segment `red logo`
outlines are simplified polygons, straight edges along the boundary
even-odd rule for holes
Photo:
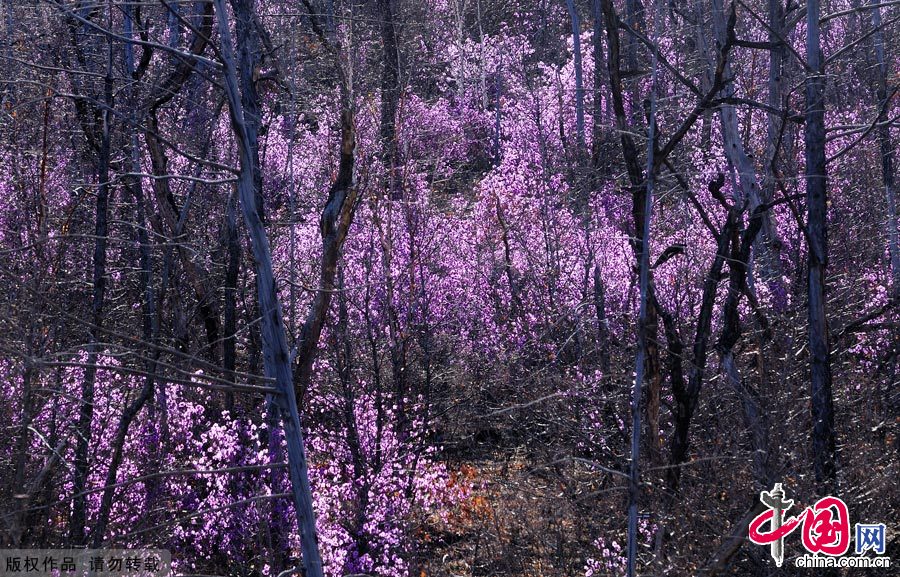
[[[811,553],[821,553],[832,556],[839,556],[845,554],[849,548],[850,536],[850,529],[848,509],[846,504],[839,498],[830,496],[819,500],[814,506],[805,510],[802,539],[804,547]]]
[[[795,516],[786,518],[785,514],[793,505],[793,501],[784,499],[784,493],[779,482],[768,492],[762,491],[759,500],[769,508],[752,520],[749,526],[749,538],[754,544],[771,546],[771,555],[779,568],[783,562],[784,551],[783,540],[802,524],[802,542],[807,551],[814,554],[820,553],[831,556],[839,556],[845,554],[849,548],[850,538],[850,525],[847,505],[840,498],[829,496],[821,499]]]

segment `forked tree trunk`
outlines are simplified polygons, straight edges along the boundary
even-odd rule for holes
[[[112,508],[118,471],[122,461],[126,437],[133,422],[148,400],[153,397],[156,380],[155,376],[160,353],[155,347],[147,364],[144,383],[137,397],[128,405],[120,418],[112,444],[112,455],[109,462],[97,520],[92,535],[92,546],[96,549],[102,546]],[[151,242],[148,234],[147,209],[140,176],[131,176],[125,183],[136,205],[135,224],[139,245],[141,274],[140,284],[144,298],[142,317],[142,335],[145,342],[156,344],[159,336],[159,323],[156,309],[157,297],[153,282],[153,261],[151,251]],[[136,175],[141,172],[138,134],[134,130],[128,148],[132,170]],[[129,44],[125,51],[125,69],[130,77],[135,71],[133,52]],[[131,7],[125,6],[125,31],[130,37],[133,30],[133,19]],[[138,126],[136,111],[132,113],[132,126]]]
[[[207,285],[210,275],[181,240],[185,232],[186,213],[190,203],[186,200],[183,207],[178,207],[169,181],[168,160],[159,132],[157,111],[177,94],[195,71],[195,60],[181,59],[174,64],[173,69],[164,79],[155,85],[142,107],[146,112],[144,137],[154,175],[153,187],[162,221],[153,220],[159,234],[171,236],[178,252],[183,269],[194,291],[198,304],[199,317],[202,321],[205,329],[209,354],[212,361],[218,365],[220,357],[219,321],[216,300]],[[211,3],[201,3],[195,8],[195,17],[201,22],[191,38],[189,52],[194,55],[203,54],[212,30],[213,15]],[[144,55],[150,54],[150,50],[145,50]]]

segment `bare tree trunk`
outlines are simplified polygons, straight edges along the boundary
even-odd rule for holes
[[[166,228],[156,231],[171,238],[179,255],[182,267],[197,299],[197,308],[205,330],[207,344],[206,348],[212,361],[217,364],[220,358],[219,319],[214,294],[207,285],[209,274],[200,263],[196,262],[194,256],[183,241],[186,220],[184,216],[189,205],[187,199],[181,208],[177,207],[168,179],[168,160],[158,136],[159,131],[155,109],[151,111],[146,123],[150,128],[145,134],[145,140],[150,157],[152,170],[156,177],[153,182],[157,206]]]
[[[639,75],[639,70],[645,63],[638,50],[638,40],[633,34],[626,34],[624,48],[625,62],[629,78],[634,78]],[[633,30],[646,30],[646,18],[644,5],[642,0],[625,0],[625,23]],[[640,83],[632,79],[629,92],[631,100],[630,113],[630,122],[631,126],[637,126],[641,117],[641,102]]]
[[[592,45],[594,68],[592,93],[593,98],[592,138],[591,149],[592,161],[595,174],[595,186],[599,189],[601,177],[609,177],[612,172],[612,165],[609,161],[609,138],[603,127],[603,91],[604,81],[602,72],[605,67],[605,58],[602,39],[604,26],[601,0],[592,0],[592,16],[593,20]]]
[[[268,377],[273,378],[279,393],[275,399],[282,421],[287,442],[289,470],[298,522],[306,577],[323,577],[322,562],[317,543],[315,519],[303,438],[282,312],[273,271],[270,247],[256,201],[254,172],[262,170],[253,157],[249,132],[255,126],[246,122],[240,95],[229,26],[223,0],[215,0],[225,77],[225,85],[233,131],[237,140],[241,167],[238,187],[244,218],[250,237],[255,261],[265,370]],[[322,214],[320,223],[323,240],[323,252],[318,290],[303,328],[300,342],[297,348],[297,387],[304,387],[309,381],[319,338],[335,286],[336,266],[355,210],[357,194],[354,177],[355,137],[351,71],[343,68],[340,45],[333,40],[334,32],[333,16],[329,6],[326,10],[328,38],[323,31],[323,39],[337,56],[338,73],[341,77],[341,150],[339,170]]]
[[[261,125],[261,111],[255,77],[260,67],[260,42],[254,22],[255,18],[255,0],[230,0],[236,23],[235,29],[238,54],[238,73],[245,119],[249,129],[247,133],[250,140],[251,153],[257,166],[259,165],[259,147],[258,136]],[[262,171],[255,171],[254,176],[255,197],[258,211],[265,226],[266,220],[262,190]]]
[[[92,533],[92,546],[96,549],[102,546],[112,506],[118,469],[122,462],[124,445],[130,426],[147,401],[153,397],[157,366],[160,352],[156,347],[147,362],[147,375],[139,395],[126,408],[119,421],[112,444],[113,453],[109,461],[104,489],[95,527]],[[140,245],[141,275],[141,285],[145,296],[143,318],[143,337],[146,342],[155,344],[158,340],[159,327],[156,314],[156,297],[152,279],[152,260],[146,222],[146,209],[140,179],[136,177],[131,179],[130,188],[137,204],[137,227]],[[139,172],[139,161],[134,163],[134,171]],[[137,145],[136,136],[132,144]]]
[[[825,495],[834,488],[836,480],[834,414],[830,354],[825,292],[828,249],[827,236],[827,190],[825,140],[824,60],[820,46],[820,0],[809,0],[807,4],[806,56],[810,71],[806,81],[806,113],[805,124],[806,168],[805,173],[807,197],[809,250],[808,255],[808,311],[811,370],[811,403],[813,427],[812,437],[814,468],[819,491]]]
[[[690,378],[686,383],[682,370],[669,371],[676,403],[675,430],[670,442],[671,449],[668,483],[673,492],[677,489],[680,473],[679,469],[687,454],[690,423],[704,377],[715,294],[723,265],[728,256],[728,243],[730,230],[737,225],[729,210],[729,217],[717,237],[718,248],[704,285],[700,315],[693,347],[694,361]],[[620,64],[620,43],[618,31],[621,24],[611,0],[600,0],[608,41],[607,65],[612,103],[632,195],[632,209],[635,226],[633,248],[639,259],[643,251],[642,228],[636,224],[645,222],[647,190],[636,146],[632,137],[624,102]],[[726,80],[724,73],[729,54],[734,45],[734,4],[727,20],[726,39],[720,48],[713,76],[708,88],[678,128],[662,147],[652,147],[654,162],[648,166],[653,170],[657,170],[705,111],[709,109]],[[725,177],[720,174],[719,179],[709,184],[712,195],[719,200]],[[678,338],[674,323],[660,311],[666,325],[667,337]],[[680,366],[680,355],[673,355],[673,348],[684,349],[680,342],[675,345],[670,344],[669,351],[672,366]]]
[[[381,84],[381,104],[379,133],[382,143],[382,158],[387,175],[388,188],[391,200],[400,200],[402,193],[397,173],[397,146],[396,127],[400,93],[400,68],[394,9],[398,0],[379,0],[383,56]]]
[[[352,80],[352,69],[342,61],[342,48],[334,38],[333,14],[327,6],[325,10],[327,32],[323,39],[336,55],[336,66],[340,77],[341,135],[339,167],[320,220],[323,248],[318,289],[303,327],[297,348],[296,387],[301,388],[309,382],[317,345],[332,296],[335,290],[335,279],[338,259],[355,211],[358,195],[354,169],[356,142],[355,119],[355,107]]]
[[[219,363],[219,322],[215,298],[207,286],[209,274],[197,263],[179,238],[184,234],[187,204],[179,210],[170,186],[168,176],[168,162],[159,133],[156,111],[176,95],[195,70],[195,61],[188,59],[178,59],[172,72],[156,85],[144,104],[142,109],[147,110],[145,140],[155,177],[153,184],[158,209],[163,218],[166,230],[175,244],[184,270],[197,298],[199,311],[206,333],[208,350],[213,362]],[[204,2],[197,6],[196,13],[200,23],[192,37],[189,49],[191,54],[201,55],[204,51],[212,30],[212,3]],[[149,49],[144,49],[144,55],[149,54]],[[160,227],[159,233],[165,234]]]
[[[637,560],[639,483],[640,477],[641,395],[645,364],[648,358],[653,359],[653,355],[649,356],[650,340],[656,338],[656,334],[650,335],[651,326],[656,329],[655,319],[652,325],[650,321],[652,302],[651,303],[652,280],[650,270],[650,237],[655,179],[656,126],[657,88],[657,59],[655,51],[652,58],[652,74],[649,101],[648,135],[646,171],[646,188],[644,192],[643,220],[639,223],[635,221],[635,227],[640,226],[641,232],[638,240],[640,249],[639,270],[640,301],[638,327],[638,344],[632,404],[632,429],[628,519],[627,575],[631,577],[635,576]],[[657,40],[659,33],[659,18],[658,9],[654,9],[654,25],[653,40]],[[658,374],[658,346],[655,361]]]
[[[223,366],[230,381],[235,381],[236,359],[237,303],[237,290],[239,273],[241,248],[238,234],[237,219],[237,191],[233,192],[227,203],[225,221],[226,267],[224,289],[224,319]],[[226,409],[230,411],[234,409],[234,392],[226,392]]]
[[[113,105],[113,62],[114,54],[112,38],[107,37],[108,51],[106,73],[104,81],[104,105],[100,113],[102,122],[97,170],[97,192],[95,226],[95,244],[93,258],[93,296],[87,360],[82,388],[78,424],[78,439],[75,452],[75,465],[73,481],[73,508],[70,523],[70,539],[75,546],[85,544],[85,526],[87,518],[87,502],[84,493],[89,472],[89,450],[91,445],[94,393],[97,371],[96,364],[100,349],[99,334],[103,323],[105,298],[108,225],[112,109]],[[112,7],[110,3],[107,24],[111,30],[112,22]]]
[[[387,172],[385,202],[385,216],[376,218],[382,247],[382,271],[384,278],[386,295],[392,376],[394,386],[398,425],[401,435],[406,434],[407,422],[406,402],[409,390],[406,367],[407,343],[401,324],[393,275],[394,239],[393,231],[394,203],[404,198],[404,186],[398,170],[397,119],[401,92],[400,69],[396,16],[399,0],[379,0],[381,11],[381,35],[383,54],[381,86],[381,106],[380,129],[382,161]]]
[[[728,210],[725,222],[717,238],[717,247],[716,254],[705,278],[701,299],[701,305],[692,348],[693,357],[688,379],[684,379],[679,353],[683,350],[683,345],[678,339],[672,322],[666,321],[667,340],[670,341],[669,351],[671,363],[677,366],[669,369],[675,403],[674,428],[670,441],[669,469],[667,473],[667,485],[672,493],[677,492],[681,473],[680,467],[687,459],[689,447],[689,434],[692,417],[698,403],[700,390],[705,379],[713,312],[718,284],[721,279],[723,266],[730,253],[729,249],[732,232],[737,228],[739,216],[733,208]],[[714,196],[722,196],[720,191],[724,183],[724,176],[720,174],[718,180],[708,185]],[[672,343],[675,343],[676,350],[672,351]]]
[[[580,215],[582,222],[586,227],[589,222],[590,186],[590,172],[588,164],[589,157],[585,137],[585,114],[583,70],[581,42],[581,25],[577,7],[574,0],[565,0],[571,21],[573,49],[575,84],[575,106],[576,118],[575,141],[574,146],[568,148],[571,171],[570,177],[573,189],[573,204],[576,214]],[[561,124],[563,119],[560,117]]]
[[[888,79],[888,63],[884,38],[880,8],[873,8],[872,13],[872,23],[874,32],[872,37],[877,66],[876,95],[881,113],[877,133],[880,147],[882,175],[887,203],[887,220],[890,261],[892,276],[892,289],[891,294],[896,306],[900,306],[900,230],[898,230],[898,204],[894,172],[896,149],[892,141],[888,119],[887,93]],[[894,340],[894,355],[900,354],[900,328],[895,323]],[[871,5],[880,7],[880,0],[871,0]]]
[[[349,334],[347,301],[343,276],[343,271],[338,269],[338,314],[336,352],[336,366],[342,389],[342,408],[347,445],[350,452],[355,491],[355,497],[351,505],[350,517],[347,522],[350,535],[354,542],[356,557],[349,558],[344,571],[352,572],[358,559],[368,553],[370,547],[368,535],[365,530],[371,485],[370,480],[371,476],[367,473],[364,453],[361,443],[355,415],[356,403],[356,393],[354,389],[353,372],[352,342]]]
[[[739,191],[735,191],[735,202],[747,201],[752,212],[763,202],[762,193],[754,164],[746,152],[740,130],[735,106],[726,103],[719,105],[719,114],[725,155],[738,172]],[[775,224],[768,212],[761,214],[763,220],[761,241],[756,246],[765,276],[780,286],[780,264],[777,253],[771,254],[772,250],[780,245]],[[712,0],[712,18],[715,37],[719,46],[727,41],[728,29],[723,0]],[[726,99],[734,98],[736,92],[733,82],[727,82],[720,95]],[[730,63],[725,63],[725,75],[729,78],[733,77]],[[711,60],[711,67],[715,66],[714,60]]]
[[[586,149],[585,138],[584,95],[583,72],[580,34],[581,30],[580,24],[580,20],[574,0],[566,0],[567,7],[571,20],[574,57],[575,79],[576,88],[575,97],[576,119],[576,139],[579,155]]]
[[[605,294],[605,290],[600,271],[599,265],[595,265],[593,272],[593,294],[598,326],[598,338],[600,357],[600,364],[604,377],[608,379],[610,374],[611,359],[610,358],[610,346],[609,323],[606,310]]]
[[[646,403],[647,423],[647,438],[648,455],[650,463],[655,466],[661,463],[660,424],[661,393],[663,378],[661,369],[660,352],[658,337],[659,327],[659,315],[656,307],[650,305],[647,310],[646,321],[647,345],[647,399]],[[652,278],[649,290],[655,295],[655,289]]]
[[[750,261],[751,250],[764,224],[764,214],[768,209],[764,204],[753,210],[747,229],[740,236],[736,227],[731,233],[731,255],[729,261],[729,282],[728,293],[723,309],[723,329],[716,347],[720,356],[722,372],[726,381],[735,391],[741,400],[744,422],[748,432],[753,453],[752,468],[759,490],[767,489],[771,480],[771,473],[769,459],[769,430],[768,419],[759,393],[741,377],[735,359],[734,348],[742,336],[739,307],[742,294],[750,294],[748,286],[748,272]]]
[[[770,29],[768,40],[773,45],[769,50],[769,60],[767,104],[774,109],[778,109],[789,104],[785,101],[784,92],[785,83],[784,78],[785,56],[787,52],[781,41],[785,34],[785,17],[784,8],[780,0],[768,0],[768,22]],[[778,154],[776,147],[784,120],[771,112],[768,116],[767,131],[767,143],[765,163],[765,173],[760,199],[765,203],[771,202],[774,196],[776,186],[775,177],[771,164]],[[773,235],[768,236],[764,233],[760,241],[768,244],[770,262],[763,268],[768,268],[768,274],[781,276],[780,256],[782,244],[773,226]],[[782,295],[776,295],[779,300],[776,304],[780,310],[785,306]],[[763,269],[764,276],[767,271]]]
[[[306,574],[310,577],[323,577],[323,570],[317,542],[314,512],[301,426],[292,379],[290,358],[271,260],[271,252],[256,198],[256,179],[253,174],[260,170],[252,154],[252,139],[248,133],[254,126],[245,121],[235,68],[228,21],[223,0],[215,0],[225,73],[226,90],[234,133],[237,138],[241,164],[239,190],[244,217],[249,233],[256,262],[258,297],[260,307],[266,376],[274,379],[279,393],[277,400],[287,438],[289,467],[301,538],[301,547]]]
[[[689,435],[693,414],[699,401],[700,390],[705,379],[713,310],[718,286],[726,260],[741,261],[741,255],[745,255],[743,265],[732,269],[731,285],[735,292],[730,292],[725,312],[726,323],[731,322],[731,330],[724,330],[719,345],[720,352],[725,351],[722,360],[723,371],[731,384],[738,387],[742,384],[731,351],[740,334],[737,315],[740,292],[739,287],[746,286],[746,265],[751,245],[759,230],[759,219],[750,221],[756,224],[752,234],[745,232],[746,242],[740,246],[746,253],[734,248],[741,218],[741,209],[726,205],[727,212],[724,224],[716,236],[717,250],[704,283],[701,300],[701,305],[692,348],[693,356],[688,379],[684,376],[685,348],[672,314],[661,307],[653,296],[654,306],[663,320],[667,344],[668,371],[675,403],[674,412],[674,429],[670,441],[669,467],[666,474],[666,483],[669,490],[663,505],[662,521],[657,529],[655,548],[657,566],[660,562],[666,526],[665,518],[678,495],[682,464],[686,462],[689,448]],[[742,403],[745,410],[745,422],[753,432],[754,447],[768,447],[767,436],[756,435],[755,431],[762,429],[768,435],[760,406],[753,398],[742,394]],[[724,184],[724,176],[720,173],[717,180],[708,184],[711,194],[725,204],[721,189]]]
[[[30,428],[35,417],[34,402],[34,395],[32,391],[32,384],[35,374],[35,369],[33,364],[29,359],[25,359],[25,364],[22,376],[22,417],[17,437],[14,463],[13,486],[21,488],[26,487],[26,465],[29,454]],[[19,492],[16,505],[18,508],[10,524],[9,537],[10,545],[19,546],[22,535],[22,521],[27,513],[28,502],[30,494]]]
[[[726,103],[720,105],[719,109],[724,151],[727,157],[738,173],[739,189],[733,192],[735,203],[739,203],[749,201],[751,210],[760,204],[759,187],[754,167],[745,151],[740,133],[736,108],[732,105]],[[721,45],[725,43],[727,34],[726,14],[723,5],[723,0],[711,0],[713,29],[717,44]],[[734,83],[730,82],[724,86],[721,94],[725,99],[734,97],[735,93]],[[725,62],[725,75],[729,78],[733,76],[730,63]],[[712,68],[715,66],[714,57],[710,54]]]
[[[644,199],[645,194],[644,175],[642,170],[637,148],[631,134],[631,128],[625,107],[621,69],[621,45],[618,31],[620,23],[611,0],[600,0],[608,39],[608,54],[607,63],[612,102],[616,121],[616,128],[619,132],[622,150],[632,194],[632,209],[634,221],[634,232],[636,239],[632,244],[636,257],[640,258],[640,243],[641,225],[643,221]]]
[[[92,535],[92,546],[97,549],[102,546],[112,506],[118,469],[122,462],[124,445],[130,426],[147,401],[153,397],[157,365],[160,355],[160,349],[155,348],[147,362],[146,375],[142,388],[137,397],[128,405],[120,418],[112,444],[113,453],[108,464],[106,479],[96,523]],[[145,342],[156,344],[159,336],[159,325],[156,307],[156,293],[153,282],[153,265],[150,240],[148,233],[147,210],[140,176],[130,176],[127,181],[127,187],[134,199],[136,208],[135,225],[139,247],[141,273],[140,284],[144,298],[142,318],[142,334]],[[139,143],[137,132],[131,135],[128,149],[132,172],[137,174],[141,173]],[[133,53],[129,46],[125,53],[125,69],[130,77],[135,73]],[[131,6],[125,6],[125,33],[131,36],[133,23]],[[132,125],[137,126],[137,112],[132,112]]]
[[[650,331],[656,329],[655,312],[651,312],[653,287],[649,259],[649,239],[654,179],[660,159],[656,157],[658,146],[656,134],[656,90],[657,58],[654,51],[649,113],[646,171],[641,168],[636,145],[630,135],[624,103],[620,65],[619,21],[611,0],[600,0],[608,42],[608,57],[607,61],[613,106],[631,189],[635,241],[631,244],[638,260],[640,295],[638,327],[638,346],[636,356],[636,378],[633,385],[632,410],[631,467],[628,501],[628,525],[627,574],[631,577],[635,574],[637,547],[637,514],[639,495],[639,462],[641,438],[641,401],[643,382],[647,373],[651,375],[651,387],[660,386],[658,348],[649,343],[658,337]],[[643,22],[643,9],[637,0],[630,0],[627,4],[629,21]],[[628,65],[636,66],[637,57],[633,39],[626,45]],[[654,11],[654,37],[658,36],[658,13]],[[632,98],[638,93],[636,86]]]
[[[167,8],[167,22],[169,29],[169,35],[168,42],[169,46],[173,48],[177,47],[180,40],[179,11],[179,5],[176,3],[170,3]]]

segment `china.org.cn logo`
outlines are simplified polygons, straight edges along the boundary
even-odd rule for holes
[[[785,538],[797,529],[801,529],[802,544],[809,554],[798,556],[794,564],[798,567],[823,568],[835,567],[890,568],[890,557],[884,557],[886,538],[884,523],[871,524],[855,523],[853,536],[855,556],[844,556],[849,550],[851,538],[850,520],[847,506],[842,499],[832,496],[825,497],[793,516],[787,516],[794,504],[793,500],[787,499],[781,483],[776,483],[771,491],[760,492],[760,501],[768,508],[749,523],[749,539],[757,545],[769,545],[772,558],[778,568],[783,565],[785,553]],[[871,551],[876,556],[864,556]]]

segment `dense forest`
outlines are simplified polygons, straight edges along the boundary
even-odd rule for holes
[[[799,532],[784,541],[784,565],[748,538],[748,524],[769,507],[759,494],[779,482],[799,510],[828,495],[844,499],[852,522],[886,524],[886,556],[900,557],[900,236],[896,171],[900,123],[900,3],[891,0],[235,0],[1,0],[0,13],[0,544],[5,549],[166,549],[176,575],[349,577],[827,575],[793,566],[801,550]]]

